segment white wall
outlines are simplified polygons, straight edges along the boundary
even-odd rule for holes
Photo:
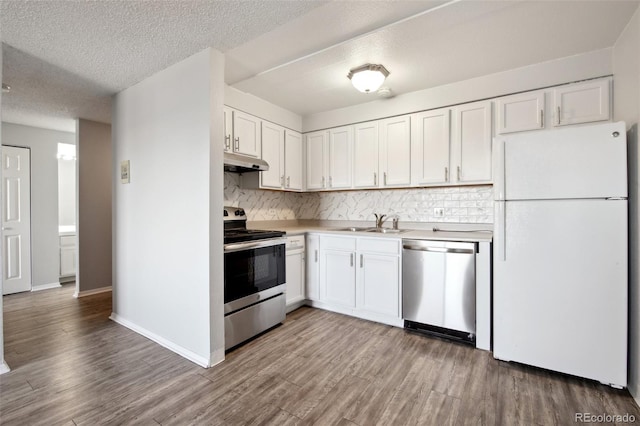
[[[59,283],[59,243],[58,220],[58,174],[57,143],[75,143],[75,133],[64,132],[9,123],[2,123],[3,144],[25,147],[29,147],[31,152],[31,210],[32,284],[34,288],[50,286]]]
[[[78,253],[76,277],[76,297],[102,290],[108,290],[112,284],[112,219],[111,212],[112,208],[111,126],[107,124],[81,119],[77,121],[76,143],[77,147],[77,241]]]
[[[640,193],[639,189],[640,171],[639,165],[640,157],[638,134],[637,128],[640,116],[640,11],[636,11],[625,30],[618,39],[613,50],[614,88],[614,120],[625,120],[628,128],[629,162],[629,230],[630,290],[629,295],[630,301],[629,320],[629,390],[640,405],[640,222]]]
[[[150,77],[138,84],[117,94],[113,104],[113,286],[113,319],[150,338],[201,365],[210,365],[224,359],[223,295],[222,178],[223,131],[222,120],[224,60],[221,54],[211,49],[207,49]],[[131,183],[120,184],[119,167],[121,160],[130,160]]]
[[[468,80],[405,94],[388,99],[380,99],[364,104],[318,113],[303,117],[302,131],[306,132],[398,115],[453,105],[525,91],[612,74],[611,59],[612,49],[608,48],[592,52],[542,63]]]

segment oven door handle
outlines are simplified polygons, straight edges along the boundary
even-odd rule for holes
[[[236,252],[241,251],[259,248],[275,246],[287,243],[285,238],[275,238],[271,239],[255,241],[239,243],[227,244],[224,245],[224,253]]]

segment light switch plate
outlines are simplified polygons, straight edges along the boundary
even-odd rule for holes
[[[121,166],[120,164],[121,172],[121,182],[122,184],[126,184],[130,183],[130,161],[128,160],[123,160],[125,161],[121,161]]]

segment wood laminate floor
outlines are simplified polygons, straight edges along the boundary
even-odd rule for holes
[[[576,411],[597,414],[633,414],[640,425],[640,410],[626,391],[617,391],[593,382],[494,360],[490,353],[446,341],[407,333],[403,330],[306,307],[289,314],[284,324],[227,355],[225,363],[206,370],[108,319],[111,311],[111,293],[72,299],[73,285],[58,289],[4,297],[5,354],[12,371],[0,377],[0,424],[93,425],[105,424],[182,425],[194,424],[235,425],[424,425],[468,424],[503,425],[573,425]]]

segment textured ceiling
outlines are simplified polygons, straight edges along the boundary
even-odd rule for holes
[[[224,52],[275,28],[326,2],[324,1],[261,1],[253,0],[231,1],[24,1],[0,0],[0,34],[2,42],[14,49],[4,47],[3,81],[12,86],[12,92],[3,96],[2,114],[4,120],[28,124],[38,117],[49,116],[48,126],[64,130],[73,130],[73,122],[67,118],[80,117],[109,122],[110,118],[109,96],[207,47],[213,47]]]
[[[368,62],[381,62],[392,72],[387,82],[395,94],[421,89],[612,46],[637,7],[638,1],[472,1],[458,0],[306,1],[209,0],[30,1],[0,0],[0,38],[3,43],[3,81],[11,85],[13,90],[2,99],[2,120],[63,130],[74,130],[74,119],[78,117],[109,122],[111,95],[207,47],[213,47],[226,53],[225,78],[228,84],[303,115],[370,101],[372,96],[355,92],[346,77],[349,68]]]

